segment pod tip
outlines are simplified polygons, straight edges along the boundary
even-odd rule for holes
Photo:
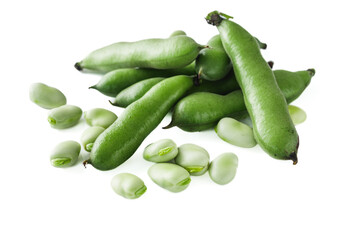
[[[90,159],[86,159],[88,160],[83,161],[83,165],[85,169],[86,167],[86,165],[90,164]]]
[[[298,162],[298,160],[296,152],[292,152],[289,157],[289,159],[293,161],[293,165],[296,165]]]
[[[311,68],[307,70],[311,76],[314,76],[316,72],[314,68]]]
[[[274,63],[273,61],[269,61],[267,62],[270,68],[273,69]]]
[[[175,125],[172,120],[167,126],[162,127],[162,129],[168,129],[174,127]]]
[[[74,66],[78,71],[82,71],[83,69],[81,66],[80,62],[76,62]]]
[[[113,102],[110,100],[108,100],[111,105],[114,106],[119,106],[114,102]]]

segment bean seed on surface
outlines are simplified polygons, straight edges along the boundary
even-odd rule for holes
[[[152,143],[146,147],[143,153],[143,158],[148,161],[159,163],[160,162],[167,162],[173,159],[177,156],[178,152],[178,149],[176,143],[170,139],[162,139]]]
[[[198,176],[202,175],[207,171],[210,159],[209,153],[203,148],[197,145],[193,144],[182,144],[178,149],[178,154],[175,159],[175,163],[186,169],[191,175]]]
[[[298,107],[297,106],[289,105],[288,107],[290,115],[291,118],[294,124],[297,125],[304,122],[306,120],[307,116],[305,111]]]
[[[238,159],[236,155],[232,153],[223,153],[213,160],[211,161],[208,172],[210,177],[214,182],[218,184],[223,185],[227,184],[233,180],[236,174],[238,163]]]
[[[187,188],[191,181],[189,172],[180,166],[175,164],[169,163],[157,163],[153,165],[148,169],[148,174],[151,179],[159,186],[167,190],[175,193],[183,191]]]
[[[255,139],[254,136],[252,128],[247,125],[232,118],[226,117],[220,120],[215,128],[215,131],[220,138],[225,141],[233,145],[246,148],[251,148],[255,146],[257,144]]]
[[[91,152],[92,147],[96,139],[105,129],[105,128],[97,126],[90,126],[92,127],[87,128],[82,134],[80,142],[86,151]]]
[[[117,115],[110,111],[106,109],[102,108],[94,108],[90,110],[89,110],[84,113],[84,117],[87,123],[91,126],[98,126],[102,127],[106,129],[107,128],[117,119]]]
[[[64,94],[59,90],[55,88],[42,83],[34,83],[30,86],[29,97],[30,95],[30,100],[39,106],[46,109],[52,109],[66,104],[66,98]]]
[[[147,188],[144,183],[140,178],[133,174],[129,173],[121,173],[116,175],[112,178],[111,185],[112,189],[119,195],[125,198],[130,199],[134,199],[138,198],[144,194],[146,192]]]
[[[69,167],[75,164],[77,161],[80,153],[81,147],[79,143],[75,141],[69,140],[70,141],[66,141],[62,142],[55,146],[50,155],[50,163],[55,167],[62,168]]]
[[[63,129],[71,127],[77,124],[79,121],[82,115],[82,111],[79,107],[72,105],[64,105],[59,107],[58,107],[51,110],[48,116],[48,121],[53,128],[58,129]]]

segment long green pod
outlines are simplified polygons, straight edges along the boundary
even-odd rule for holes
[[[243,94],[238,86],[233,89],[238,89],[226,95],[221,95],[208,92],[199,92],[188,95],[179,101],[175,106],[172,115],[171,123],[167,126],[165,128],[176,126],[185,131],[202,131],[214,127],[220,119],[225,117],[236,116],[246,110]],[[309,70],[293,72],[282,70],[275,70],[274,72],[278,85],[285,97],[288,104],[289,104],[300,96],[309,84],[315,73],[315,69],[309,69]],[[237,83],[234,77],[226,81],[233,83],[233,87]],[[191,89],[201,88],[201,85]]]
[[[155,77],[157,78],[152,78],[143,80],[136,83],[130,86],[123,90],[118,94],[113,102],[110,101],[111,104],[115,106],[123,107],[124,108],[142,97],[148,91],[155,85],[161,81],[165,79],[161,77]]]
[[[299,137],[289,114],[285,98],[276,82],[275,76],[262,56],[256,42],[250,33],[249,33],[242,27],[234,22],[228,20],[229,16],[216,11],[209,14],[206,19],[209,24],[216,25],[221,37],[224,48],[231,60],[236,78],[243,92],[246,107],[252,120],[255,139],[265,152],[274,158],[284,160],[289,159],[293,161],[293,165],[297,163],[297,154],[299,143]]]
[[[161,70],[155,69],[133,68],[118,69],[113,71],[109,72],[103,76],[97,84],[89,87],[97,90],[103,94],[112,97],[116,97],[117,94],[126,88],[142,80],[157,77],[169,77],[179,75],[192,75],[196,74],[194,66],[195,64],[194,62],[182,68]]]
[[[109,45],[91,52],[88,56],[81,61],[75,64],[75,68],[80,71],[84,69],[93,71],[106,72],[121,68],[133,68],[138,67],[143,68],[166,69],[170,69],[184,67],[196,59],[199,52],[204,46],[198,44],[191,38],[185,35],[179,35],[163,39],[156,38],[152,39],[147,39],[134,42],[120,42]]]
[[[97,138],[94,144],[90,155],[90,159],[84,162],[84,164],[90,164],[100,170],[110,170],[115,168],[124,162],[132,156],[146,137],[157,127],[172,107],[186,92],[193,84],[193,78],[185,75],[181,75],[168,78],[157,84],[146,93],[142,98],[128,106],[121,114],[116,121]]]

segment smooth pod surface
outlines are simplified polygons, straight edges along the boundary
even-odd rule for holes
[[[85,69],[95,71],[106,72],[121,68],[136,68],[171,69],[184,67],[194,61],[200,51],[203,47],[195,42],[193,39],[185,35],[179,35],[164,39],[147,39],[134,42],[118,42],[91,52],[88,56],[81,61],[75,64],[75,68],[79,70]]]
[[[197,145],[193,144],[182,144],[178,149],[178,154],[175,159],[175,163],[184,168],[188,171],[191,175],[198,176],[202,175],[207,171],[210,159],[209,153],[203,148]]]
[[[64,105],[59,107],[52,109],[48,115],[48,121],[50,124],[50,126],[56,129],[63,129],[71,127],[77,124],[82,116],[82,112],[81,108],[78,107],[73,105]]]
[[[161,70],[156,69],[140,68],[131,68],[119,69],[111,71],[104,75],[96,85],[89,87],[97,90],[103,94],[112,97],[116,97],[121,91],[130,86],[142,80],[157,77],[170,77],[178,75],[195,75],[194,62],[182,68]]]
[[[221,37],[222,43],[226,52],[230,58],[233,65],[235,76],[243,92],[246,107],[253,123],[254,135],[257,142],[265,152],[275,159],[287,160],[288,159],[292,160],[294,165],[298,162],[297,154],[299,143],[299,137],[290,116],[285,98],[277,84],[274,74],[261,54],[257,43],[249,32],[239,25],[232,21],[228,20],[229,17],[216,11],[209,14],[205,19],[211,24],[216,25]]]
[[[107,128],[117,119],[117,115],[111,111],[103,108],[94,108],[89,110],[84,113],[84,117],[88,125],[89,124],[91,126],[98,126],[102,127],[106,129]]]
[[[195,69],[201,79],[211,81],[215,81],[219,80],[223,78],[228,74],[232,67],[231,62],[224,49],[222,45],[221,40],[219,35],[215,35],[215,36],[211,38],[208,42],[208,48],[205,48],[200,51],[195,63]]]
[[[182,99],[175,105],[171,122],[167,127],[177,126],[185,131],[200,131],[212,128],[216,125],[221,118],[226,117],[233,117],[244,113],[246,110],[244,99],[234,75],[232,73],[223,80],[213,82],[205,81],[199,86],[193,86],[188,93],[191,93]],[[293,72],[282,70],[275,70],[274,72],[279,87],[285,96],[287,103],[291,103],[293,100],[297,99],[310,83],[312,76],[314,76],[315,70],[309,68],[309,70]],[[231,90],[231,92],[223,96],[218,94],[226,93]]]
[[[254,139],[253,129],[247,125],[232,118],[226,117],[220,120],[215,128],[215,130],[218,136],[224,141],[236,146],[247,148],[251,148],[257,145],[255,138]]]
[[[84,131],[81,136],[81,140],[80,141],[83,147],[86,151],[91,152],[91,150],[96,139],[105,129],[105,128],[98,126],[91,126]]]
[[[81,147],[79,143],[75,141],[69,140],[70,141],[65,141],[60,143],[55,146],[50,155],[50,161],[51,165],[55,167],[62,168],[69,167],[75,164],[77,161],[80,153]]]
[[[222,185],[228,184],[229,183],[235,178],[237,170],[238,164],[238,158],[235,154],[231,153],[223,153],[213,160],[211,161],[208,172],[211,179],[216,183]]]
[[[52,109],[66,104],[66,98],[64,94],[59,90],[57,88],[51,87],[45,84],[41,83],[34,83],[32,84],[31,84],[29,92],[30,100],[39,106],[46,109]]]
[[[307,116],[305,111],[302,109],[298,107],[293,105],[289,105],[288,107],[291,118],[294,124],[297,125],[302,123],[306,120]]]
[[[128,87],[120,92],[116,97],[113,103],[111,104],[113,105],[121,107],[126,107],[132,103],[139,99],[149,90],[156,84],[163,80],[165,78],[161,77],[156,77],[158,78],[152,78],[143,80],[136,83]]]
[[[148,145],[144,150],[143,154],[143,158],[148,161],[159,163],[160,162],[167,162],[173,159],[177,156],[178,152],[178,148],[176,144],[173,140],[169,139],[162,139]]]
[[[189,185],[191,181],[190,175],[188,171],[183,168],[182,167],[172,163],[157,163],[153,165],[148,169],[148,174],[151,179],[155,183],[159,186],[167,190],[175,193],[180,192],[186,189]]]
[[[140,178],[133,174],[129,173],[121,173],[116,175],[112,178],[111,185],[112,189],[119,195],[125,198],[130,199],[134,199],[138,198],[144,194],[146,192],[147,188],[144,183]]]
[[[185,95],[186,91],[193,85],[193,77],[180,75],[165,79],[153,87],[141,98],[130,105],[119,115],[118,119],[97,138],[92,149],[89,160],[85,162],[100,170],[107,170],[114,169],[132,156],[146,137],[156,128],[176,102]]]

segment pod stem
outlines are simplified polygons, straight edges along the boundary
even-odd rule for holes
[[[114,102],[113,102],[110,100],[108,100],[111,105],[113,106],[117,106],[118,108],[118,105]]]
[[[214,12],[210,12],[205,18],[208,24],[214,25],[215,26],[219,26],[223,19],[229,19],[234,18],[226,14],[222,13],[218,11],[212,11]]]
[[[194,86],[198,86],[201,85],[202,81],[200,74],[197,74],[193,76],[193,82]]]
[[[76,62],[74,66],[78,71],[82,71],[83,69],[80,62]]]

